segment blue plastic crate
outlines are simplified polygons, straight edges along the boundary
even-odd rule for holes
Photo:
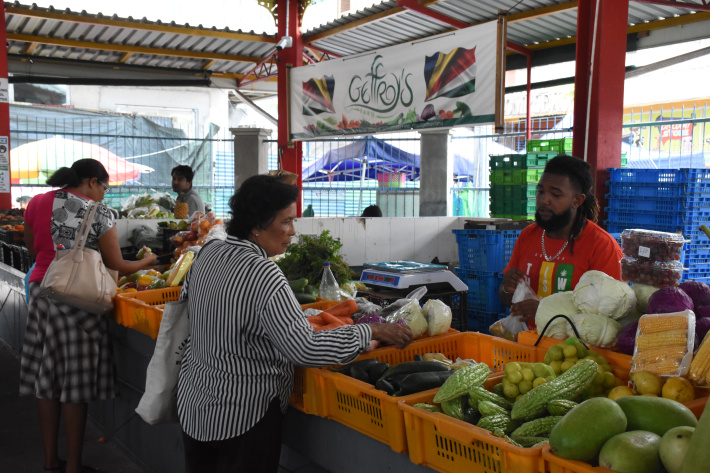
[[[503,278],[503,273],[487,271],[475,271],[462,268],[455,268],[455,271],[458,276],[468,287],[468,299],[467,303],[469,312],[472,310],[500,313],[503,309],[503,305],[498,296],[498,288]]]
[[[475,310],[468,310],[468,331],[476,331],[487,334],[491,332],[489,329],[491,325],[504,316],[496,312],[481,311]]]
[[[647,197],[643,198],[631,197],[617,197],[607,194],[606,196],[610,209],[631,211],[670,212],[691,212],[699,210],[710,210],[710,197],[703,198],[688,202],[683,199],[653,198]]]
[[[703,182],[693,183],[648,183],[616,182],[608,181],[609,195],[615,197],[637,197],[666,198],[683,199],[686,205],[692,207],[697,205],[688,205],[703,199],[710,197],[710,183]]]
[[[501,271],[507,265],[518,237],[520,230],[489,230],[457,229],[452,231],[455,234],[459,253],[459,266],[465,270],[488,271]]]
[[[681,212],[649,212],[622,210],[613,209],[608,206],[605,210],[609,221],[618,224],[631,225],[626,228],[639,228],[650,229],[644,225],[651,225],[667,227],[691,227],[687,229],[697,228],[701,224],[710,222],[710,209],[706,210],[697,210]]]
[[[630,169],[608,168],[611,182],[650,183],[682,184],[689,183],[699,183],[710,184],[710,169],[700,168],[664,169]]]

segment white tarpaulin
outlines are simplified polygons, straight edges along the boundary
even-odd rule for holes
[[[353,57],[330,60],[322,63],[294,68],[290,74],[290,99],[291,139],[298,140],[328,136],[357,135],[414,129],[438,128],[494,122],[496,43],[497,23],[494,21],[421,40],[390,47]]]

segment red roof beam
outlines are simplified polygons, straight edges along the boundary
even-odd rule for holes
[[[240,87],[247,84],[267,79],[276,76],[276,74],[271,74],[271,68],[276,66],[273,63],[268,65],[269,66],[267,69],[267,63],[275,57],[277,53],[277,50],[275,50],[271,53],[253,68],[250,70],[239,80],[238,85]],[[253,74],[256,76],[256,79],[246,81],[246,78]],[[267,75],[264,76],[259,76],[260,73]]]

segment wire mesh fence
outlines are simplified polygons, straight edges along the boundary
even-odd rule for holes
[[[109,173],[110,191],[104,202],[119,210],[125,210],[126,203],[142,195],[175,197],[171,184],[171,169],[178,165],[190,165],[196,173],[192,185],[219,218],[228,217],[228,201],[234,191],[235,176],[233,139],[230,133],[212,127],[203,133],[190,132],[171,126],[169,122],[131,115],[65,111],[12,105],[11,110],[11,159],[12,195],[19,208],[34,195],[49,190],[44,181],[57,169],[85,157],[92,157],[102,162]],[[330,139],[303,142],[303,185],[302,192],[304,215],[319,217],[358,216],[370,205],[379,205],[385,217],[418,216],[420,184],[420,138],[417,132],[388,135]],[[710,119],[705,106],[634,109],[625,115],[622,136],[622,162],[629,167],[656,168],[705,167],[710,153]],[[503,134],[494,133],[491,125],[451,130],[448,146],[449,157],[454,163],[453,185],[450,190],[452,216],[489,217],[489,155],[525,153],[526,145],[525,120],[507,122]],[[531,126],[532,139],[572,137],[572,119],[570,115],[533,119]],[[269,170],[279,169],[277,141],[266,141],[269,151]]]

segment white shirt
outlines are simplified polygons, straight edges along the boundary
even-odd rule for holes
[[[280,268],[269,259],[262,248],[249,241],[228,237],[226,241],[212,243],[201,250],[187,275],[181,295],[189,299],[191,336],[182,362],[178,387],[178,413],[183,430],[192,438],[202,441],[224,440],[238,436],[248,431],[263,417],[271,400],[279,397],[283,413],[287,408],[292,388],[294,365],[317,367],[348,363],[368,347],[371,339],[371,330],[367,324],[349,326],[315,333],[303,313]]]

